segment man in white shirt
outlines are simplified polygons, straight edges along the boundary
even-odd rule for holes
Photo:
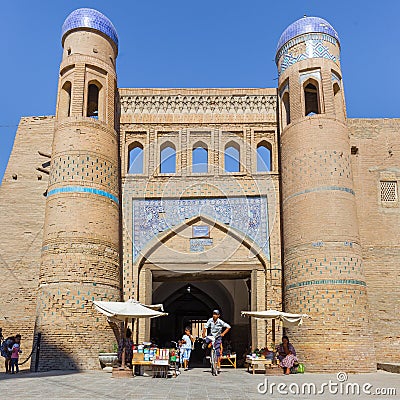
[[[215,341],[214,346],[216,351],[218,371],[220,370],[221,348],[222,343],[222,339],[228,332],[231,328],[230,325],[219,318],[220,314],[220,310],[213,310],[213,317],[208,320],[204,326],[202,334],[203,338],[206,338],[207,329],[210,328],[210,335],[215,337]],[[206,343],[209,343],[211,341],[206,339]]]

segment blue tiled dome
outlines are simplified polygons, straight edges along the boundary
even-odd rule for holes
[[[337,33],[333,27],[325,20],[321,18],[317,17],[303,17],[290,25],[282,34],[278,42],[277,49],[277,53],[281,47],[291,39],[302,34],[307,33],[325,33],[335,38],[339,43],[339,37]]]
[[[87,8],[81,8],[72,12],[66,19],[62,27],[62,40],[63,40],[67,32],[77,28],[89,28],[97,30],[103,33],[113,40],[118,48],[118,36],[115,28],[111,21],[108,18],[98,11],[93,9]]]

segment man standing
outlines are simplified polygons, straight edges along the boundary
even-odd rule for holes
[[[221,351],[222,339],[228,332],[231,328],[230,325],[219,318],[220,314],[220,310],[213,310],[213,317],[208,320],[203,329],[202,336],[204,338],[206,337],[207,329],[210,328],[210,335],[215,337],[215,342],[214,344],[216,352],[218,373],[220,369],[220,361],[222,353]],[[210,341],[206,339],[206,343],[209,343]],[[226,329],[223,331],[224,327]]]

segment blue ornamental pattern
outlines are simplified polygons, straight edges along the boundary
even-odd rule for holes
[[[294,56],[288,52],[283,55],[279,70],[279,75],[283,73],[288,67],[300,61],[305,60],[311,58],[323,58],[332,60],[336,63],[339,61],[336,56],[330,53],[328,47],[324,46],[320,41],[311,40],[313,41],[306,41],[306,51],[298,56]]]
[[[77,28],[89,28],[97,30],[103,33],[113,40],[118,48],[118,37],[117,32],[114,26],[110,20],[104,15],[100,12],[94,9],[86,8],[81,8],[72,12],[66,19],[62,27],[62,38],[64,38],[65,34],[70,31]]]
[[[268,234],[268,222],[267,201],[266,197],[234,197],[230,198],[177,199],[144,199],[133,200],[132,213],[133,230],[132,234],[133,244],[133,260],[137,257],[147,244],[161,233],[173,228],[196,216],[204,216],[233,228],[250,239],[261,248],[264,253],[269,257]]]
[[[331,36],[340,42],[338,34],[334,28],[325,20],[321,18],[317,17],[304,17],[294,22],[288,26],[282,34],[278,42],[277,49],[278,53],[282,46],[290,40],[294,38],[303,34],[310,33],[323,33]]]

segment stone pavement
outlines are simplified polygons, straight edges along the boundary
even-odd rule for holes
[[[268,389],[266,394],[259,394],[256,387],[268,378],[268,385],[282,383],[286,384],[286,389],[281,386],[281,391],[289,390],[290,383],[293,392],[304,383],[315,384],[319,391],[322,384],[331,382],[338,383],[336,374],[308,374],[284,376],[273,376],[267,377],[262,374],[252,375],[242,369],[232,370],[224,369],[218,377],[211,376],[210,372],[204,368],[197,368],[183,373],[177,378],[164,379],[160,378],[142,377],[114,379],[111,374],[100,371],[80,373],[75,373],[64,371],[57,371],[46,373],[31,373],[24,371],[17,375],[0,374],[0,398],[15,400],[22,399],[26,400],[45,399],[53,400],[64,399],[73,400],[89,399],[93,400],[102,399],[147,399],[151,400],[166,399],[191,399],[195,400],[222,399],[359,399],[400,399],[400,375],[381,371],[371,374],[365,374],[349,375],[346,382],[361,385],[370,382],[372,394],[377,388],[396,388],[396,394],[384,395],[380,396],[363,393],[361,388],[360,395],[349,395],[331,394],[326,387],[324,394],[309,394],[308,390],[302,394],[297,395],[279,393],[275,385],[272,395]],[[262,385],[261,390],[266,388]]]

